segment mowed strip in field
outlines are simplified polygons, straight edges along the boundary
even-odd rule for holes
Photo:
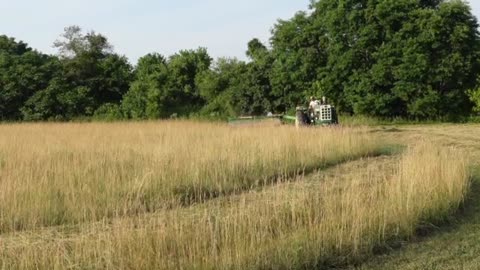
[[[371,254],[373,249],[392,239],[408,239],[422,223],[440,220],[454,212],[463,201],[469,182],[468,163],[463,153],[453,149],[440,148],[427,143],[411,146],[400,156],[365,159],[306,176],[298,172],[378,153],[382,146],[377,136],[354,129],[307,129],[298,131],[288,127],[249,127],[235,128],[218,125],[181,122],[177,123],[59,125],[52,125],[53,129],[76,128],[75,132],[65,134],[57,131],[58,137],[83,134],[95,140],[85,140],[83,145],[92,144],[90,151],[116,149],[101,146],[116,143],[130,149],[160,151],[153,145],[160,142],[158,135],[148,136],[166,129],[177,134],[187,134],[182,142],[196,139],[203,134],[203,148],[217,145],[207,141],[206,137],[225,142],[232,140],[242,141],[238,146],[245,146],[246,150],[225,147],[234,152],[230,157],[249,159],[255,153],[260,156],[257,162],[278,158],[271,144],[290,149],[288,153],[297,153],[284,163],[274,163],[279,167],[267,174],[256,174],[259,178],[247,185],[226,189],[221,184],[228,186],[233,183],[218,181],[219,198],[204,197],[188,207],[183,203],[171,204],[165,208],[162,201],[158,209],[144,211],[144,201],[138,201],[134,211],[104,212],[100,222],[88,222],[87,218],[73,221],[79,225],[43,228],[41,223],[23,227],[26,231],[12,228],[2,235],[0,259],[2,269],[301,269],[353,262]],[[152,198],[175,198],[175,192],[156,192]],[[71,148],[69,140],[59,140],[60,144],[69,150],[82,148]],[[40,129],[46,126],[13,126],[13,128]],[[116,134],[138,134],[128,138],[122,137],[114,138]],[[76,199],[83,198],[85,190],[77,190]],[[281,167],[297,161],[297,167]],[[64,187],[60,178],[54,184]],[[192,165],[196,159],[183,160]],[[73,187],[67,186],[66,191],[74,192]],[[212,165],[218,156],[211,155]],[[149,189],[132,189],[143,193]],[[189,165],[198,172],[202,168]],[[232,162],[226,156],[224,163]],[[37,195],[32,188],[30,196]],[[98,190],[94,195],[103,196]],[[293,174],[284,168],[292,168]],[[250,174],[259,172],[244,170]],[[50,202],[45,208],[56,204]],[[117,185],[109,185],[113,190]],[[263,155],[256,152],[269,152]],[[171,139],[170,143],[179,142]]]
[[[378,256],[374,257],[363,264],[349,269],[375,270],[392,269],[410,270],[439,269],[458,269],[479,270],[480,259],[480,215],[480,125],[476,124],[438,124],[434,125],[424,125],[376,127],[374,133],[388,140],[394,140],[406,144],[421,140],[428,140],[439,146],[461,149],[469,157],[472,175],[471,189],[461,210],[444,225],[436,227],[431,227],[428,234],[415,237],[412,241],[399,245],[393,249],[386,249]]]
[[[191,207],[166,210],[140,217],[115,219],[107,223],[98,223],[66,228],[54,228],[4,235],[0,257],[5,269],[181,269],[298,269],[320,267],[332,264],[353,262],[371,254],[373,249],[384,244],[391,239],[409,239],[421,223],[442,219],[455,211],[462,200],[467,188],[468,178],[465,161],[457,152],[450,150],[432,150],[432,145],[423,145],[408,150],[402,157],[387,157],[363,160],[351,163],[289,183],[284,183],[257,191],[222,198]],[[458,162],[450,163],[449,157],[456,158]]]
[[[362,130],[343,129],[305,130],[298,132],[295,128],[273,125],[235,128],[226,125],[188,122],[100,124],[46,124],[0,125],[0,232],[34,229],[39,227],[80,223],[153,212],[162,209],[203,202],[211,198],[256,188],[277,182],[286,181],[299,174],[352,159],[380,153],[381,144]]]

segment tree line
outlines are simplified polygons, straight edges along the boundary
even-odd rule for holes
[[[418,119],[459,118],[480,112],[479,76],[480,72],[480,44],[479,25],[468,4],[459,0],[312,0],[308,12],[299,12],[290,20],[280,20],[273,26],[271,40],[267,46],[255,38],[249,42],[247,52],[248,62],[232,58],[212,59],[205,48],[181,51],[168,57],[153,52],[140,58],[134,67],[125,57],[115,52],[105,36],[92,31],[85,33],[77,26],[68,27],[54,45],[59,52],[55,55],[46,55],[31,48],[25,43],[6,36],[0,36],[0,120],[11,121],[68,120],[82,118],[115,119],[153,119],[183,116],[227,117],[241,115],[260,115],[270,112],[285,113],[304,103],[309,96],[327,96],[342,114],[384,117],[401,117]]]

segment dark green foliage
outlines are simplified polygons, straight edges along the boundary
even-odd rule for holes
[[[123,116],[120,105],[116,104],[108,103],[106,103],[96,110],[94,114],[94,119],[104,121],[113,121],[118,120],[123,118]]]
[[[469,96],[471,101],[475,104],[474,111],[476,114],[480,113],[480,88],[476,88],[475,90],[470,90],[468,93]]]
[[[302,12],[295,15],[295,17],[289,21],[279,21],[275,27],[273,32],[272,43],[273,47],[272,54],[275,60],[272,66],[271,78],[272,90],[272,95],[275,97],[274,102],[275,108],[280,111],[285,111],[298,105],[305,103],[307,96],[316,95],[321,95],[321,90],[316,82],[319,69],[325,65],[327,59],[325,33],[321,26],[314,24],[311,17]]]
[[[272,109],[271,98],[272,91],[270,79],[270,75],[273,59],[270,53],[264,45],[257,39],[254,39],[249,42],[247,54],[251,59],[252,61],[246,65],[246,70],[239,73],[240,78],[239,85],[237,85],[237,89],[233,94],[233,101],[239,113],[244,114],[250,114],[257,115],[264,114]]]
[[[92,115],[94,110],[94,102],[91,96],[91,89],[85,86],[71,87],[64,78],[54,78],[47,88],[37,92],[27,101],[21,110],[25,120],[29,121],[48,120],[66,120],[86,115]]]
[[[142,57],[139,61],[136,69],[135,80],[131,85],[130,89],[125,95],[122,102],[122,110],[126,118],[133,119],[157,118],[162,116],[166,116],[164,105],[166,105],[166,101],[165,99],[168,95],[166,87],[169,79],[169,75],[167,63],[164,57],[158,54],[149,54],[149,55]]]
[[[205,100],[207,105],[202,108],[201,114],[207,116],[225,116],[223,117],[233,116],[239,113],[238,104],[235,104],[233,98],[234,93],[239,93],[242,91],[243,75],[246,71],[246,64],[235,59],[220,58],[215,64],[213,68],[202,72],[197,76],[196,81],[197,86],[200,92],[201,97]]]
[[[387,0],[352,1],[342,0],[321,0],[314,4],[314,9],[309,22],[310,27],[318,26],[317,32],[322,34],[317,46],[313,45],[302,46],[303,50],[310,48],[327,50],[327,60],[325,66],[320,65],[316,84],[322,93],[333,99],[342,111],[371,116],[392,117],[433,118],[468,114],[472,108],[465,91],[475,84],[475,76],[478,72],[478,60],[479,44],[476,20],[465,3],[458,1],[449,1]]]
[[[185,116],[189,115],[200,110],[206,103],[196,82],[197,76],[209,70],[212,60],[205,49],[201,48],[197,50],[182,51],[166,60],[163,56],[156,54],[150,54],[140,59],[136,71],[136,79],[131,85],[130,90],[125,95],[122,103],[122,107],[124,114],[127,118],[136,119],[168,117],[174,114]]]
[[[327,96],[342,114],[362,115],[368,117],[416,119],[465,119],[473,110],[480,111],[479,85],[476,80],[480,72],[480,38],[477,21],[466,2],[457,0],[312,0],[309,12],[299,12],[289,20],[280,20],[275,24],[268,46],[256,38],[248,43],[247,62],[231,59],[219,59],[214,62],[205,49],[185,50],[167,58],[157,54],[149,54],[140,59],[134,70],[125,57],[115,54],[105,35],[92,32],[84,34],[78,26],[67,27],[64,34],[54,43],[59,52],[58,57],[43,55],[31,49],[25,44],[0,35],[0,120],[65,120],[87,117],[110,120],[117,118],[134,119],[154,119],[175,116],[218,117],[222,118],[239,115],[262,115],[268,112],[291,112],[296,106],[305,104],[309,96]]]
[[[17,120],[21,119],[21,114],[20,109],[27,100],[39,90],[47,87],[51,78],[58,68],[58,62],[56,58],[42,54],[29,48],[24,42],[17,42],[13,39],[5,36],[0,36],[0,120]]]
[[[104,36],[91,32],[85,35],[82,34],[80,29],[75,27],[71,27],[66,29],[64,36],[64,41],[57,41],[56,44],[63,56],[62,60],[63,68],[63,79],[64,77],[72,90],[81,87],[89,90],[83,91],[91,101],[91,103],[83,107],[84,114],[90,115],[103,104],[108,103],[120,103],[122,97],[128,90],[132,75],[132,69],[126,58],[113,53],[112,47]]]
[[[132,68],[126,58],[113,53],[110,45],[104,36],[91,32],[84,35],[79,27],[73,26],[65,29],[62,40],[55,42],[60,52],[60,58],[56,73],[50,84],[43,88],[38,88],[37,92],[27,101],[21,110],[25,120],[45,120],[49,119],[60,120],[65,120],[88,116],[92,116],[96,110],[104,104],[109,103],[119,104],[129,87],[132,76]]]
[[[168,62],[169,73],[170,73],[168,88],[168,100],[166,104],[166,111],[169,114],[175,114],[188,115],[201,109],[205,105],[205,101],[201,96],[200,91],[195,82],[197,75],[209,69],[213,59],[208,55],[207,50],[203,48],[195,50],[181,51],[177,54],[171,56]]]

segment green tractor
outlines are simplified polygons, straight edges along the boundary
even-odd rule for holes
[[[309,108],[301,107],[296,107],[296,116],[283,116],[283,122],[290,122],[294,121],[297,126],[324,126],[335,125],[339,124],[338,117],[335,107],[324,102],[324,104],[318,104]]]
[[[329,105],[326,101],[326,98],[323,98],[321,102],[319,101],[312,101],[308,108],[304,107],[297,107],[295,116],[283,115],[276,115],[270,114],[267,116],[257,117],[249,116],[229,119],[229,124],[249,124],[273,118],[280,119],[282,123],[287,124],[292,124],[294,123],[298,126],[326,126],[335,125],[339,124],[338,117],[335,107],[333,105]]]

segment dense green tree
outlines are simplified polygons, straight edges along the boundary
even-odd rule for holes
[[[95,111],[105,104],[119,104],[123,96],[128,90],[132,77],[132,68],[125,57],[115,54],[106,37],[93,31],[84,35],[78,26],[67,27],[61,38],[54,43],[58,49],[60,57],[60,70],[56,75],[56,79],[49,85],[42,89],[29,99],[22,110],[24,118],[31,120],[54,119],[69,119],[93,115]]]
[[[85,33],[77,26],[67,27],[60,39],[55,42],[59,56],[48,56],[34,51],[25,44],[0,35],[0,120],[40,120],[49,119],[66,120],[80,117],[145,119],[165,118],[175,114],[180,116],[203,115],[227,116],[240,115],[260,115],[269,111],[284,112],[304,102],[309,95],[327,96],[341,112],[384,117],[405,117],[422,119],[464,116],[471,112],[474,105],[480,107],[478,89],[476,79],[480,71],[480,38],[477,21],[466,2],[457,0],[311,0],[310,11],[297,13],[291,20],[279,20],[273,28],[270,44],[266,45],[256,38],[248,43],[247,62],[230,59],[219,59],[214,63],[206,49],[184,50],[167,58],[157,54],[150,54],[140,59],[134,71],[125,57],[116,54],[105,36],[92,32]]]
[[[241,91],[241,86],[243,83],[242,78],[247,69],[245,63],[236,59],[220,58],[215,63],[212,69],[206,70],[199,74],[196,79],[196,84],[200,92],[201,97],[205,100],[206,104],[201,111],[202,115],[212,116],[233,116],[237,114],[236,108],[233,103],[233,93]]]
[[[89,88],[82,86],[72,88],[66,80],[60,77],[58,77],[53,79],[46,89],[36,92],[25,104],[21,109],[25,120],[31,121],[44,120],[67,120],[78,117],[85,116],[93,110],[93,105],[94,103]]]
[[[475,88],[468,90],[467,94],[468,94],[470,100],[474,105],[473,109],[473,113],[477,115],[480,114],[480,75],[477,80],[477,84]]]
[[[196,50],[184,50],[170,57],[168,64],[170,75],[169,88],[170,96],[168,104],[169,113],[176,113],[184,115],[188,115],[197,111],[203,106],[205,105],[205,101],[202,97],[199,89],[196,85],[196,77],[203,72],[209,70],[213,60],[212,59],[205,48],[200,48]]]
[[[150,54],[140,59],[136,71],[136,77],[129,90],[124,97],[122,107],[127,117],[136,119],[147,118],[167,117],[174,114],[186,116],[199,111],[206,103],[205,100],[196,84],[197,76],[209,70],[212,61],[205,48],[200,48],[195,50],[182,51],[172,56],[167,61],[163,56],[156,54]]]
[[[419,118],[434,118],[442,116],[453,116],[466,114],[470,111],[471,105],[465,91],[473,86],[478,69],[478,25],[467,4],[461,1],[375,0],[354,1],[346,0],[322,0],[317,2],[311,18],[315,23],[325,28],[325,35],[328,39],[327,47],[328,61],[319,73],[318,84],[325,94],[333,98],[340,106],[342,110],[361,114],[390,117],[397,116],[405,116]]]
[[[129,88],[129,84],[132,78],[132,68],[125,57],[115,54],[107,38],[92,31],[86,34],[82,33],[80,28],[76,26],[72,26],[65,29],[62,39],[56,41],[55,45],[58,49],[60,53],[63,65],[64,75],[68,82],[75,87],[80,86],[89,88],[91,96],[94,102],[94,110],[105,103],[119,103],[122,97]]]
[[[137,119],[143,119],[148,118],[152,119],[167,116],[167,111],[165,107],[167,100],[165,100],[169,97],[168,88],[169,73],[166,60],[162,55],[156,54],[149,54],[139,59],[135,75],[135,80],[132,84],[129,91],[125,95],[122,102],[122,109],[126,118]]]
[[[271,41],[273,49],[272,52],[274,60],[272,67],[271,75],[270,75],[275,108],[280,111],[285,111],[305,102],[305,97],[312,95],[320,95],[321,90],[317,86],[316,82],[318,73],[320,68],[325,66],[327,57],[326,52],[326,44],[325,31],[321,26],[314,24],[313,18],[309,16],[304,12],[298,12],[292,19],[287,21],[281,20],[275,25]]]
[[[273,59],[271,54],[267,47],[261,43],[257,38],[249,41],[247,55],[252,60],[239,70],[237,75],[239,79],[236,84],[232,87],[232,92],[231,99],[237,114],[252,115],[261,115],[273,109],[272,103],[270,75]]]
[[[28,45],[22,42],[18,42],[11,38],[4,36],[0,36],[0,120],[17,120],[21,119],[21,108],[25,102],[27,100],[38,91],[47,87],[51,79],[59,68],[58,62],[55,57],[48,56],[31,49]]]

